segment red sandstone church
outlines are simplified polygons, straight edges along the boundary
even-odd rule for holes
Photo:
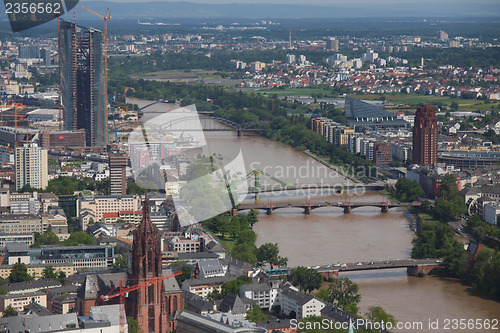
[[[161,246],[159,232],[150,219],[150,209],[147,194],[143,206],[143,220],[134,232],[134,239],[132,248],[131,263],[127,272],[119,271],[113,273],[93,274],[87,275],[78,293],[76,301],[76,310],[79,316],[88,316],[91,307],[99,304],[99,296],[108,294],[113,288],[119,288],[121,279],[125,286],[132,286],[161,275],[169,275],[173,273],[168,269],[162,269]],[[175,330],[175,315],[184,308],[184,298],[176,279],[173,277],[157,283],[131,292],[125,300],[125,305],[127,316],[131,316],[137,319],[143,333],[153,332],[158,333],[170,332]],[[110,300],[104,304],[115,304],[119,302],[119,296]]]

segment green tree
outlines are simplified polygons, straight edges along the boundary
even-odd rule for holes
[[[398,199],[404,202],[411,202],[417,200],[420,196],[424,195],[424,192],[420,185],[416,182],[404,177],[398,179],[395,186],[396,190],[396,195]]]
[[[142,195],[145,193],[145,189],[141,187],[135,182],[129,182],[127,185],[127,194],[133,195],[136,194]]]
[[[70,237],[64,241],[62,243],[63,246],[77,246],[82,244],[85,245],[95,245],[95,239],[89,234],[85,232],[81,231],[77,231],[70,234]]]
[[[269,318],[269,316],[265,314],[265,313],[259,306],[254,304],[247,312],[246,314],[246,318],[248,321],[256,323],[259,322],[267,321]]]
[[[370,321],[380,323],[391,323],[394,327],[396,323],[395,317],[392,315],[386,312],[382,307],[378,306],[370,306],[366,315],[366,316]]]
[[[222,290],[222,294],[225,295],[229,293],[231,293],[239,295],[240,293],[240,287],[245,284],[248,284],[252,282],[252,278],[245,276],[240,276],[232,281],[224,282],[221,288]]]
[[[265,243],[258,248],[257,253],[257,260],[260,265],[265,265],[267,262],[271,267],[272,270],[274,266],[286,266],[288,261],[286,257],[279,256],[279,248],[277,243],[274,244],[270,243]]]
[[[182,286],[182,283],[186,280],[191,278],[193,274],[192,268],[189,266],[183,266],[181,269],[182,273],[181,274],[176,276],[176,279],[180,286]]]
[[[458,102],[454,101],[452,102],[451,102],[450,106],[451,110],[456,111],[459,109],[459,105]]]
[[[353,310],[352,306],[356,307],[361,300],[361,296],[359,293],[359,286],[347,278],[334,278],[328,289],[333,302],[337,306],[347,311],[347,309]],[[357,307],[356,309],[357,314]]]
[[[3,316],[4,317],[13,317],[18,315],[18,312],[10,305],[9,305],[4,309]]]
[[[10,274],[9,279],[11,283],[29,281],[33,280],[33,277],[30,275],[28,273],[26,264],[22,263],[15,263],[12,268]]]
[[[127,320],[128,330],[129,333],[141,333],[141,331],[138,320],[130,316],[127,316]]]
[[[66,278],[67,277],[65,272],[63,271],[59,271],[59,272],[56,279],[60,282],[63,283]]]
[[[322,274],[316,270],[308,268],[302,266],[298,266],[292,270],[291,275],[291,279],[294,285],[299,287],[299,288],[307,293],[309,293],[316,289],[320,287],[323,280]]]
[[[245,243],[241,244],[239,244],[234,246],[231,251],[231,255],[235,258],[249,263],[252,264],[256,264],[257,262],[257,258],[255,253],[256,251],[255,246],[249,245]]]
[[[46,267],[45,267],[42,273],[43,280],[44,279],[57,279],[58,275],[57,274],[52,266],[48,266]]]
[[[258,221],[257,212],[253,209],[251,209],[248,214],[248,220],[251,227],[252,228]]]
[[[42,233],[42,234],[35,232],[34,235],[35,241],[31,246],[31,247],[36,248],[38,248],[43,245],[54,245],[59,246],[60,242],[59,238],[55,233],[51,232]]]

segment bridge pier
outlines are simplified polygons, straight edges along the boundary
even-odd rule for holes
[[[237,136],[240,137],[241,137],[241,130],[238,129],[237,132]]]
[[[384,213],[388,213],[389,211],[389,209],[387,205],[385,205],[381,207],[381,212]]]
[[[304,209],[304,214],[309,215],[311,214],[311,206],[306,206]]]
[[[352,210],[351,206],[344,206],[344,214],[350,214]]]
[[[432,270],[437,268],[441,268],[441,266],[437,265],[419,265],[415,266],[407,267],[407,275],[409,276],[422,277],[426,277]]]
[[[273,215],[273,213],[274,209],[272,208],[267,208],[266,213],[266,215],[270,215],[269,216]]]
[[[231,212],[231,216],[238,216],[238,209],[234,208],[232,210],[231,208],[230,214]]]
[[[325,281],[329,281],[332,277],[332,276],[339,277],[339,272],[337,271],[325,271],[321,273]]]

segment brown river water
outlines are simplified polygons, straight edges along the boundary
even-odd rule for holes
[[[352,214],[344,214],[341,208],[326,207],[314,210],[312,215],[305,215],[301,208],[286,208],[275,211],[274,215],[268,217],[263,211],[259,215],[259,221],[254,227],[257,237],[257,246],[267,242],[278,243],[281,255],[288,257],[289,266],[312,266],[346,262],[400,259],[410,258],[414,233],[410,228],[404,209],[393,209],[387,214],[381,213],[379,208],[363,207],[353,209]],[[394,332],[494,332],[500,330],[500,303],[479,297],[472,288],[465,286],[454,280],[433,276],[423,278],[407,276],[405,269],[342,273],[359,285],[361,296],[360,313],[364,315],[370,306],[381,306],[402,324],[409,325],[407,329],[393,329]],[[255,136],[237,137],[235,132],[206,132],[209,148],[206,153],[221,153],[228,162],[241,151],[244,157],[247,171],[258,168],[290,184],[328,184],[335,185],[350,184],[350,180],[325,167],[310,157],[286,145]],[[330,190],[313,190],[307,193],[292,192],[260,195],[260,203],[274,202],[278,203],[316,201],[364,203],[389,200],[378,192],[352,193],[337,194]],[[145,112],[145,118],[154,117],[159,111],[173,108],[163,104],[151,107],[152,113]],[[486,320],[497,320],[496,329],[474,329]],[[277,183],[262,177],[261,183],[272,185]],[[463,322],[472,325],[463,327]],[[143,101],[134,103],[145,105]],[[255,202],[250,197],[247,202]]]

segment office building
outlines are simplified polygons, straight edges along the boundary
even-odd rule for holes
[[[40,47],[36,45],[22,45],[20,46],[19,47],[19,51],[18,55],[20,59],[35,59],[40,57]]]
[[[43,61],[46,66],[51,65],[51,56],[52,50],[49,48],[42,48],[40,51],[40,57]]]
[[[15,172],[16,188],[17,190],[21,189],[24,185],[28,185],[33,188],[45,189],[48,184],[48,165],[47,150],[39,147],[35,144],[15,148]]]
[[[330,37],[326,39],[326,50],[330,50],[336,52],[340,51],[339,50],[339,41],[332,37]]]
[[[414,164],[428,165],[436,163],[437,161],[438,132],[437,121],[435,111],[432,105],[425,105],[417,109],[413,131],[413,158],[412,160]]]
[[[85,131],[83,130],[71,130],[67,131],[41,131],[41,141],[42,147],[49,149],[56,148],[67,148],[84,147],[86,142]]]
[[[113,149],[109,151],[108,156],[110,176],[110,195],[125,195],[127,189],[126,172],[126,168],[128,164],[128,158],[125,152],[117,149]]]
[[[80,129],[84,129],[86,137],[86,146],[106,146],[108,139],[108,134],[105,85],[102,40],[102,32],[98,30],[84,27],[65,21],[61,21],[60,37],[61,51],[60,59],[61,65],[61,94],[64,123],[64,129],[68,131]]]

